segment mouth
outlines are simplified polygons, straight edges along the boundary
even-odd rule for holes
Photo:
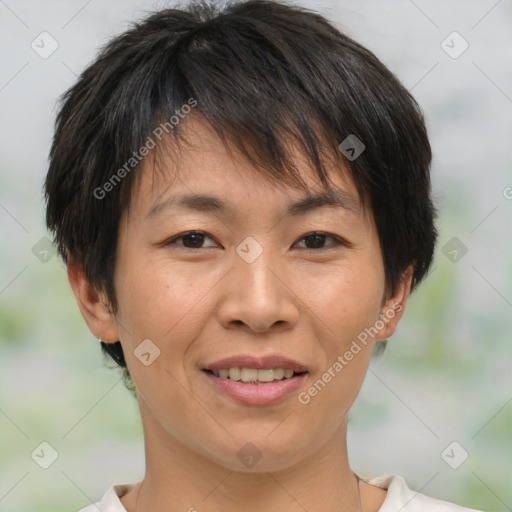
[[[201,368],[203,374],[207,377],[207,381],[214,392],[239,404],[250,405],[269,405],[282,401],[291,396],[309,375],[309,369],[304,365],[283,355],[277,354],[258,355],[240,354],[210,363]]]
[[[294,395],[307,377],[309,373],[308,371],[295,371],[291,369],[275,368],[259,368],[231,367],[217,370],[207,369],[202,370],[209,387],[215,394],[239,405],[252,406],[268,406],[284,401]]]

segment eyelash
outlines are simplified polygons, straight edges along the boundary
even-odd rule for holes
[[[302,236],[299,240],[302,240],[316,235],[325,236],[334,240],[334,243],[329,246],[316,249],[314,248],[303,248],[303,250],[316,252],[331,249],[340,246],[350,247],[350,244],[346,241],[338,237],[328,233],[319,231],[314,231]],[[184,239],[191,235],[205,235],[209,238],[213,240],[213,238],[205,232],[197,230],[192,230],[171,238],[165,241],[160,245],[164,246],[168,246],[177,245],[176,242]],[[204,249],[206,248],[191,248],[182,246],[178,246],[181,248],[196,251],[200,249]],[[206,249],[212,248],[211,247],[207,247]]]

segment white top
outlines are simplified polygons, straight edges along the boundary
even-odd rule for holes
[[[387,490],[387,495],[379,511],[380,512],[481,512],[474,509],[469,509],[444,501],[428,497],[420,493],[415,492],[409,489],[404,479],[398,475],[389,475],[374,477],[366,477],[358,475],[364,482]],[[107,491],[101,500],[95,504],[92,504],[81,509],[77,512],[98,512],[99,509],[103,512],[127,512],[123,506],[119,498],[128,493],[136,484],[137,483],[129,483],[113,484]]]

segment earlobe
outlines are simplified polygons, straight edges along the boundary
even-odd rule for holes
[[[81,313],[92,334],[97,338],[106,343],[118,341],[119,339],[115,317],[106,303],[105,299],[89,281],[85,275],[82,265],[76,261],[69,260],[67,266],[68,279],[78,304]]]
[[[394,333],[403,314],[410,294],[413,274],[413,267],[409,266],[404,272],[394,294],[385,301],[381,311],[380,320],[382,328],[381,328],[376,336],[376,340],[383,340],[388,338]]]

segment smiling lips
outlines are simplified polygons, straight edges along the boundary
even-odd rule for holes
[[[208,365],[203,370],[211,383],[220,391],[240,403],[251,405],[267,405],[275,403],[283,399],[298,387],[309,372],[304,365],[280,355],[275,355],[260,357],[243,355],[226,358]]]

